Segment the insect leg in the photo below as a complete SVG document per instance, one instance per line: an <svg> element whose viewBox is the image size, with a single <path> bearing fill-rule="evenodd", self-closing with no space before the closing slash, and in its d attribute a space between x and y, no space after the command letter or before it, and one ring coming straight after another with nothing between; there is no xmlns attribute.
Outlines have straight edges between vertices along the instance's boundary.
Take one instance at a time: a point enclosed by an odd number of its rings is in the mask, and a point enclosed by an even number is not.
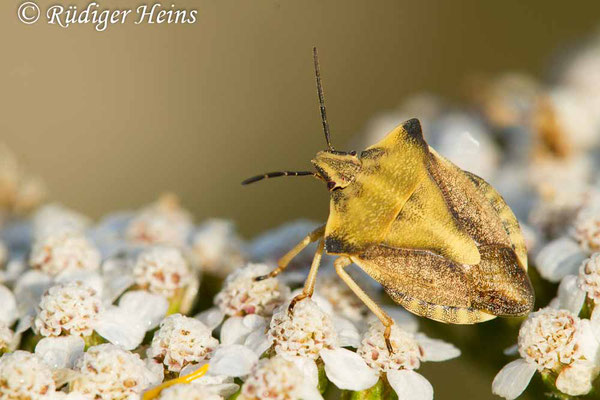
<svg viewBox="0 0 600 400"><path fill-rule="evenodd" d="M292 313L294 306L295 308L296 303L308 297L311 297L314 291L315 284L318 270L320 265L321 260L324 249L324 241L321 239L319 242L318 247L313 259L310 270L304 285L303 291L292 299L288 308L288 312Z"/></svg>
<svg viewBox="0 0 600 400"><path fill-rule="evenodd" d="M367 293L363 291L360 287L345 270L346 267L352 263L351 259L346 257L339 257L334 262L334 266L336 271L339 276L354 293L358 297L362 300L365 305L375 314L385 327L384 336L387 348L390 354L394 352L390 341L391 327L394 322L392 318L387 315L384 310L379 307L376 302L369 297Z"/></svg>
<svg viewBox="0 0 600 400"><path fill-rule="evenodd" d="M322 225L310 233L299 243L278 261L278 267L266 275L260 276L254 279L258 281L277 276L280 273L288 266L292 259L311 243L323 237L325 230L325 225Z"/></svg>

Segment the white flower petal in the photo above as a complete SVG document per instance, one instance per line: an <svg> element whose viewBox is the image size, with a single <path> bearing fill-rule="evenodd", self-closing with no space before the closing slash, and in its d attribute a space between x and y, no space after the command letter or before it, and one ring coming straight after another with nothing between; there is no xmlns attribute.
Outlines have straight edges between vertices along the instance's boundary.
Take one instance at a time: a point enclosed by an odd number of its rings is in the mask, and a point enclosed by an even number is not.
<svg viewBox="0 0 600 400"><path fill-rule="evenodd" d="M388 381L400 399L407 400L433 400L433 388L428 380L418 373L412 370L402 369L404 370L392 370L387 372Z"/></svg>
<svg viewBox="0 0 600 400"><path fill-rule="evenodd" d="M329 380L335 384L338 388L346 390L358 391L367 389L375 385L379 378L379 374L365 363L364 359L354 352L347 349L338 348L333 350L324 349L320 351L320 355L325 364L325 371Z"/></svg>
<svg viewBox="0 0 600 400"><path fill-rule="evenodd" d="M535 365L528 363L522 359L517 359L504 366L495 377L492 384L492 392L497 395L509 400L516 399L526 388L537 369Z"/></svg>
<svg viewBox="0 0 600 400"><path fill-rule="evenodd" d="M124 294L119 301L119 307L127 311L131 314L135 316L144 323L146 330L150 330L158 326L161 321L164 317L169 307L168 301L162 296L150 293L142 290L131 291Z"/></svg>
<svg viewBox="0 0 600 400"><path fill-rule="evenodd" d="M201 378L193 382L200 384L209 391L213 393L217 394L227 399L228 398L237 392L240 386L234 383L210 384L204 384L201 382Z"/></svg>
<svg viewBox="0 0 600 400"><path fill-rule="evenodd" d="M148 358L144 360L148 371L149 371L149 381L151 385L157 385L161 383L164 378L164 367L162 363L157 361L152 358Z"/></svg>
<svg viewBox="0 0 600 400"><path fill-rule="evenodd" d="M120 258L112 258L103 262L101 267L105 282L105 294L103 296L107 303L112 304L118 297L135 284L135 280L132 274L130 262L129 260Z"/></svg>
<svg viewBox="0 0 600 400"><path fill-rule="evenodd" d="M540 274L544 278L552 282L558 282L567 275L572 274L576 274L581 263L588 255L580 248L577 242L569 238L563 237L547 243L540 251L535 258L535 263Z"/></svg>
<svg viewBox="0 0 600 400"><path fill-rule="evenodd" d="M256 353L259 358L266 351L271 347L272 343L267 334L264 328L259 328L249 334L246 338L244 342L244 346L249 348Z"/></svg>
<svg viewBox="0 0 600 400"><path fill-rule="evenodd" d="M32 327L33 323L33 319L34 319L32 315L25 315L25 316L20 319L19 319L15 332L16 334L20 334L25 332L27 330Z"/></svg>
<svg viewBox="0 0 600 400"><path fill-rule="evenodd" d="M133 350L141 344L144 338L148 326L146 322L139 319L129 310L124 309L120 307L112 306L101 313L95 326L95 331L108 341L114 344L122 347L127 350Z"/></svg>
<svg viewBox="0 0 600 400"><path fill-rule="evenodd" d="M36 308L43 294L52 284L52 279L46 274L36 270L31 270L22 275L17 281L14 288L14 294L16 298L18 310L20 316L31 315L35 315Z"/></svg>
<svg viewBox="0 0 600 400"><path fill-rule="evenodd" d="M101 276L96 272L91 271L87 270L68 270L61 273L55 277L55 283L63 283L79 281L92 288L102 297L104 288L104 282Z"/></svg>
<svg viewBox="0 0 600 400"><path fill-rule="evenodd" d="M225 375L233 377L241 377L249 374L252 368L258 361L258 356L251 350L242 345L234 344L218 347L210 362L210 366L211 374L216 375Z"/></svg>
<svg viewBox="0 0 600 400"><path fill-rule="evenodd" d="M600 338L600 307L594 307L594 309L590 318L590 324L595 336Z"/></svg>
<svg viewBox="0 0 600 400"><path fill-rule="evenodd" d="M111 304L122 294L136 283L132 275L128 274L121 274L112 278L106 277L106 284L104 294L103 296L107 304Z"/></svg>
<svg viewBox="0 0 600 400"><path fill-rule="evenodd" d="M577 275L567 275L562 280L559 286L557 296L558 300L557 309L564 309L570 311L576 315L580 312L586 297L586 292L579 288Z"/></svg>
<svg viewBox="0 0 600 400"><path fill-rule="evenodd" d="M305 357L284 355L283 358L293 362L298 369L302 372L304 381L308 386L317 387L319 379L318 372L318 368L315 361L313 359Z"/></svg>
<svg viewBox="0 0 600 400"><path fill-rule="evenodd" d="M39 356L50 368L54 369L71 368L77 358L83 354L85 345L84 340L78 336L66 336L64 337L49 337L41 339L36 346L35 350L35 354Z"/></svg>
<svg viewBox="0 0 600 400"><path fill-rule="evenodd" d="M266 318L256 314L251 314L243 317L243 322L244 326L252 331L256 330L257 329L266 327L267 323Z"/></svg>
<svg viewBox="0 0 600 400"><path fill-rule="evenodd" d="M198 314L194 317L204 323L209 329L213 330L220 325L223 320L225 316L218 307L213 307Z"/></svg>
<svg viewBox="0 0 600 400"><path fill-rule="evenodd" d="M317 293L313 293L311 298L317 305L321 310L330 315L334 314L333 306L326 298L322 296ZM290 293L289 298L291 299L302 293L303 289L301 288L295 290Z"/></svg>
<svg viewBox="0 0 600 400"><path fill-rule="evenodd" d="M571 396L581 396L589 393L592 388L592 382L596 374L597 370L592 362L585 360L576 361L569 365L564 367L556 379L556 387L562 392Z"/></svg>
<svg viewBox="0 0 600 400"><path fill-rule="evenodd" d="M323 400L323 398L318 389L316 386L306 385L305 383L300 389L298 393L300 398L303 400Z"/></svg>
<svg viewBox="0 0 600 400"><path fill-rule="evenodd" d="M433 361L437 362L452 359L460 356L461 352L458 348L453 345L442 340L430 338L423 334L417 334L416 339L423 351L422 361Z"/></svg>
<svg viewBox="0 0 600 400"><path fill-rule="evenodd" d="M349 320L335 315L331 317L335 329L338 335L338 345L341 347L352 347L357 348L360 344L361 337L356 326Z"/></svg>
<svg viewBox="0 0 600 400"><path fill-rule="evenodd" d="M10 289L0 284L0 303L1 307L0 314L0 322L2 322L8 326L11 326L16 320L18 316L17 305L15 297Z"/></svg>
<svg viewBox="0 0 600 400"><path fill-rule="evenodd" d="M578 340L578 344L581 352L586 358L588 360L597 364L600 363L600 343L594 331L593 323L589 320L583 318L580 322L581 330L581 334Z"/></svg>
<svg viewBox="0 0 600 400"><path fill-rule="evenodd" d="M234 316L226 319L221 327L220 338L222 345L238 344L242 344L246 339L248 335L252 332L252 329L248 327L244 324L244 317Z"/></svg>

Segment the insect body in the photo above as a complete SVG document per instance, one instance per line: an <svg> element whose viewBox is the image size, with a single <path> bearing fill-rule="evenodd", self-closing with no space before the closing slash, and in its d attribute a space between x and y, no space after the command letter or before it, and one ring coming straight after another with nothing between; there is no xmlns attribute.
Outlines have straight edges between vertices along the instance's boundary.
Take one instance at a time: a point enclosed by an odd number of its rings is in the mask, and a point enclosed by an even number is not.
<svg viewBox="0 0 600 400"><path fill-rule="evenodd" d="M318 241L319 245L302 293L291 302L290 310L297 301L312 295L322 252L338 256L334 263L338 275L387 326L386 339L390 351L389 334L392 321L385 313L351 278L344 269L353 262L381 284L393 300L415 314L446 323L469 324L485 321L500 316L522 316L531 311L534 301L533 290L527 274L527 256L524 241L517 220L500 195L481 178L461 169L437 153L425 142L419 121L414 119L404 122L380 141L360 153L335 151L330 144L317 59L315 48L314 52L321 111L328 149L318 153L312 161L316 171L272 173L249 179L246 183L274 176L291 175L312 175L326 183L331 196L329 217L326 224L311 233L279 261L278 266L269 276L274 276L281 272L296 255L311 242Z"/></svg>

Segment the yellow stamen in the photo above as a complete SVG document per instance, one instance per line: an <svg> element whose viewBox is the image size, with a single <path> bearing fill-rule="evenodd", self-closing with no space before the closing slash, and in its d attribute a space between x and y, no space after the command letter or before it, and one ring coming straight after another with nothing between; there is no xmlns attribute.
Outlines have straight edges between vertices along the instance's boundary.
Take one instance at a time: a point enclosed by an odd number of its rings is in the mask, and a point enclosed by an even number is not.
<svg viewBox="0 0 600 400"><path fill-rule="evenodd" d="M205 364L204 366L193 372L189 374L173 379L166 381L160 385L150 389L146 391L143 395L142 400L151 400L157 398L160 394L162 390L173 385L180 384L187 384L205 375L209 367L209 364Z"/></svg>

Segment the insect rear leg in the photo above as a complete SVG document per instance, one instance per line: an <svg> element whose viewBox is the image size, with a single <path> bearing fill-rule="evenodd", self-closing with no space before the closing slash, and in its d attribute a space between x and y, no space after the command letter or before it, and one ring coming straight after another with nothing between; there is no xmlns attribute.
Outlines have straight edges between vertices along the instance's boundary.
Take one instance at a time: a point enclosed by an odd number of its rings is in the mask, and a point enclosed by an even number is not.
<svg viewBox="0 0 600 400"><path fill-rule="evenodd" d="M281 273L298 254L311 243L314 242L323 237L325 230L325 225L322 225L310 233L300 242L293 248L281 258L279 259L277 268L276 268L268 274L254 278L258 281L274 277Z"/></svg>
<svg viewBox="0 0 600 400"><path fill-rule="evenodd" d="M352 278L346 271L345 268L352 263L352 259L345 257L339 257L334 262L334 266L336 271L339 276L361 301L375 314L385 327L384 336L387 348L390 354L394 352L390 341L391 329L394 322L392 318L387 315L383 309L372 299L368 295Z"/></svg>
<svg viewBox="0 0 600 400"><path fill-rule="evenodd" d="M288 308L288 312L292 313L296 303L308 297L311 297L314 291L315 284L318 270L320 265L321 260L324 249L324 241L320 239L318 247L313 259L310 270L304 285L303 291L292 299Z"/></svg>

